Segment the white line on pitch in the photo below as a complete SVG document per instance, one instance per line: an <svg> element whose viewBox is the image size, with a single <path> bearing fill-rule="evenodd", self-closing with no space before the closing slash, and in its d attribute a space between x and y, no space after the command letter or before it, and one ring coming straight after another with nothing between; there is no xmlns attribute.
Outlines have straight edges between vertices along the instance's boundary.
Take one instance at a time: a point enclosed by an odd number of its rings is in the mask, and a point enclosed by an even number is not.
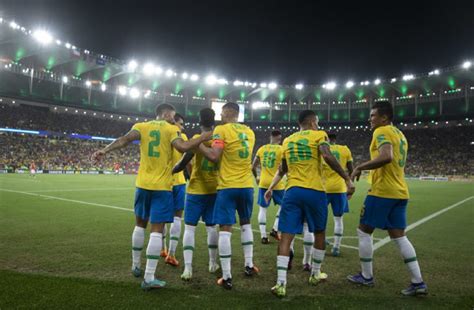
<svg viewBox="0 0 474 310"><path fill-rule="evenodd" d="M114 188L85 188L65 189L61 189L47 190L43 190L29 191L29 193L36 193L55 192L72 192L91 191L103 191L122 190L132 190L136 189L133 187L116 187Z"/></svg>
<svg viewBox="0 0 474 310"><path fill-rule="evenodd" d="M467 198L449 206L440 210L413 223L407 226L407 227L404 232L407 232L428 221L464 203L474 198L474 196L471 196ZM390 237L385 237L385 238L381 240L374 244L374 251L380 248L385 245L391 241Z"/></svg>

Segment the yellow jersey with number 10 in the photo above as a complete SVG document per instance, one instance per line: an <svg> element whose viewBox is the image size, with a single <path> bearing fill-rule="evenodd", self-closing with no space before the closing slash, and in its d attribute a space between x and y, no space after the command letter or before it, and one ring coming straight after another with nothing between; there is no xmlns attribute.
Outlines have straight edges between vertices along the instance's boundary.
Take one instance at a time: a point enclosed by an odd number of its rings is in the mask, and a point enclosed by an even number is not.
<svg viewBox="0 0 474 310"><path fill-rule="evenodd" d="M379 156L379 148L385 144L391 144L393 151L393 160L380 168L370 171L369 178L369 183L371 183L371 187L368 194L369 195L385 198L398 199L409 199L409 193L405 178L404 169L406 162L408 148L408 144L406 138L400 130L394 126L390 125L387 125L376 128L373 133L372 141L370 147L370 157L373 159Z"/></svg>
<svg viewBox="0 0 474 310"><path fill-rule="evenodd" d="M196 152L193 158L192 163L192 171L187 189L187 194L215 194L217 190L218 165L213 163L204 157L201 152ZM203 143L209 147L211 144L210 140ZM201 136L198 134L193 136L193 139Z"/></svg>
<svg viewBox="0 0 474 310"><path fill-rule="evenodd" d="M252 169L251 171L251 161L255 140L255 134L248 126L236 123L228 123L216 126L213 133L213 137L214 143L219 142L224 147L219 164L219 170L218 185L217 189L238 188L254 188Z"/></svg>
<svg viewBox="0 0 474 310"><path fill-rule="evenodd" d="M322 191L326 191L323 184L322 165L322 157L319 151L319 146L323 144L328 144L329 146L327 132L315 130L305 130L293 134L285 139L283 145L283 157L286 161L288 168L288 180L286 189L293 187L300 187Z"/></svg>
<svg viewBox="0 0 474 310"><path fill-rule="evenodd" d="M172 171L172 159L173 149L172 142L176 139L181 138L181 134L178 127L163 120L153 120L155 121L144 122L135 124L131 129L140 132L140 165L136 181L136 187L148 190L158 190L171 191L173 182Z"/></svg>
<svg viewBox="0 0 474 310"><path fill-rule="evenodd" d="M261 188L268 188L270 185L276 173L278 173L278 170L281 163L282 153L282 146L278 144L267 144L260 147L255 155L259 157L260 163L260 181L258 186ZM280 181L275 187L274 190L284 190L284 182Z"/></svg>
<svg viewBox="0 0 474 310"><path fill-rule="evenodd" d="M173 175L173 186L179 185L186 184L186 180L184 175L184 171L181 171L181 172L174 174ZM182 153L177 150L173 148L173 164L172 162L173 167L179 162L183 155ZM188 140L187 136L183 133L182 132L181 137L184 141L187 141Z"/></svg>
<svg viewBox="0 0 474 310"><path fill-rule="evenodd" d="M345 182L343 178L338 175L335 171L331 169L329 165L323 160L323 172L324 176L326 193L347 193L347 187ZM335 144L331 144L330 149L332 154L336 159L345 171L348 163L353 161L351 152L347 146Z"/></svg>

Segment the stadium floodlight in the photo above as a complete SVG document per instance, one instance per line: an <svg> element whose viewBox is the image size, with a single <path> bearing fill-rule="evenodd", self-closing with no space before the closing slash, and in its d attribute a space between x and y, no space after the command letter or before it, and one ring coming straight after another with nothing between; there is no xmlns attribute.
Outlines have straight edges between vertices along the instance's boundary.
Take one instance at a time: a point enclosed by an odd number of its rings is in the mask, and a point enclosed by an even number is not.
<svg viewBox="0 0 474 310"><path fill-rule="evenodd" d="M9 24L9 26L13 29L18 29L21 27L13 21L12 20Z"/></svg>
<svg viewBox="0 0 474 310"><path fill-rule="evenodd" d="M244 84L245 87L247 87L251 85L251 83L247 81L245 81Z"/></svg>
<svg viewBox="0 0 474 310"><path fill-rule="evenodd" d="M463 68L465 69L469 69L472 65L471 61L465 61L462 65Z"/></svg>
<svg viewBox="0 0 474 310"><path fill-rule="evenodd" d="M332 82L329 82L323 85L323 88L330 90L334 90L336 88L337 84L335 82L331 81Z"/></svg>
<svg viewBox="0 0 474 310"><path fill-rule="evenodd" d="M205 80L206 84L211 85L213 85L217 83L217 79L215 75L211 74L207 76L206 76Z"/></svg>
<svg viewBox="0 0 474 310"><path fill-rule="evenodd" d="M102 83L101 85L101 89L104 93L105 92L107 87L106 88L106 84Z"/></svg>
<svg viewBox="0 0 474 310"><path fill-rule="evenodd" d="M92 84L91 81L87 80L85 83L85 84L87 87L91 87Z"/></svg>
<svg viewBox="0 0 474 310"><path fill-rule="evenodd" d="M130 60L127 66L127 68L129 72L133 72L137 69L138 65L138 64L135 60L131 60L131 62Z"/></svg>
<svg viewBox="0 0 474 310"><path fill-rule="evenodd" d="M412 74L407 74L405 75L401 78L405 81L413 80L414 79L414 75Z"/></svg>
<svg viewBox="0 0 474 310"><path fill-rule="evenodd" d="M378 77L376 80L375 78L374 85L378 85L382 82L381 81Z"/></svg>
<svg viewBox="0 0 474 310"><path fill-rule="evenodd" d="M189 76L187 72L183 72L185 73L182 73L182 79L187 80Z"/></svg>
<svg viewBox="0 0 474 310"><path fill-rule="evenodd" d="M237 87L240 86L244 85L244 83L243 82L239 80L235 80L233 83L233 85Z"/></svg>
<svg viewBox="0 0 474 310"><path fill-rule="evenodd" d="M68 82L68 77L67 76L63 76L62 78L62 82L63 84L67 84Z"/></svg>
<svg viewBox="0 0 474 310"><path fill-rule="evenodd" d="M147 90L144 95L145 98L149 98L151 94L151 90Z"/></svg>
<svg viewBox="0 0 474 310"><path fill-rule="evenodd" d="M435 70L429 72L428 75L430 76L434 75L438 75L440 74L440 70L439 69L435 69Z"/></svg>
<svg viewBox="0 0 474 310"><path fill-rule="evenodd" d="M218 84L221 85L228 85L228 81L227 80L223 78L219 78L217 81Z"/></svg>
<svg viewBox="0 0 474 310"><path fill-rule="evenodd" d="M345 87L348 89L352 88L354 86L354 82L352 81L348 81L347 83L346 81Z"/></svg>
<svg viewBox="0 0 474 310"><path fill-rule="evenodd" d="M192 80L190 81L195 81L199 80L199 76L196 74L191 74L190 79Z"/></svg>
<svg viewBox="0 0 474 310"><path fill-rule="evenodd" d="M165 73L166 77L167 77L169 78L173 76L174 74L173 70L169 69L168 70L167 69Z"/></svg>
<svg viewBox="0 0 474 310"><path fill-rule="evenodd" d="M53 39L52 35L48 32L44 30L40 29L38 29L33 32L33 36L36 41L43 45L47 45L51 43L53 40Z"/></svg>
<svg viewBox="0 0 474 310"><path fill-rule="evenodd" d="M152 63L148 63L143 66L143 72L146 76L150 76L154 73L155 69L153 64Z"/></svg>
<svg viewBox="0 0 474 310"><path fill-rule="evenodd" d="M273 82L271 82L268 84L268 88L272 90L277 88L277 83Z"/></svg>
<svg viewBox="0 0 474 310"><path fill-rule="evenodd" d="M61 41L57 39L56 41L55 41L57 45L61 45L62 42Z"/></svg>
<svg viewBox="0 0 474 310"><path fill-rule="evenodd" d="M154 73L156 75L161 75L163 73L163 69L159 66L157 66L156 68L155 66Z"/></svg>
<svg viewBox="0 0 474 310"><path fill-rule="evenodd" d="M118 89L118 91L121 96L125 96L127 93L127 88L124 86L119 86Z"/></svg>
<svg viewBox="0 0 474 310"><path fill-rule="evenodd" d="M255 82L251 84L252 89L253 88L256 88L257 86L257 82L256 84Z"/></svg>
<svg viewBox="0 0 474 310"><path fill-rule="evenodd" d="M301 83L299 83L295 85L295 88L298 90L302 90L304 87L305 86Z"/></svg>
<svg viewBox="0 0 474 310"><path fill-rule="evenodd" d="M261 89L262 88L266 88L267 87L267 83L263 83L265 82L261 83L260 84Z"/></svg>
<svg viewBox="0 0 474 310"><path fill-rule="evenodd" d="M65 46L68 50L69 49L73 46L68 42L65 44Z"/></svg>
<svg viewBox="0 0 474 310"><path fill-rule="evenodd" d="M391 81L391 83L394 83L398 80L396 78L392 78Z"/></svg>
<svg viewBox="0 0 474 310"><path fill-rule="evenodd" d="M139 97L140 95L140 93L138 89L136 88L131 88L130 91L130 97L133 99L135 99Z"/></svg>
<svg viewBox="0 0 474 310"><path fill-rule="evenodd" d="M366 86L370 85L370 82L366 80L366 81L361 82L360 85L362 86Z"/></svg>

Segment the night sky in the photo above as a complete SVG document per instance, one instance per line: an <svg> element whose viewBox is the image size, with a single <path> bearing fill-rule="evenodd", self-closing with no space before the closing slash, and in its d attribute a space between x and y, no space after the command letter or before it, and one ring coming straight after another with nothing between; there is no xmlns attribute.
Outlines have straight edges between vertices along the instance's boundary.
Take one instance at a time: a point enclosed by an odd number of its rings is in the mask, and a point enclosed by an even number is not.
<svg viewBox="0 0 474 310"><path fill-rule="evenodd" d="M0 16L13 19L28 28L45 27L60 39L69 41L79 47L126 60L135 59L141 63L149 61L179 71L196 72L202 76L212 72L229 80L238 79L260 82L273 80L282 83L292 84L299 82L321 84L333 78L341 83L349 79L361 80L399 76L406 73L419 73L458 64L474 55L474 1L417 1L408 1L379 1L374 4L365 4L361 1L323 1L225 1L130 1L2 0L0 4Z"/></svg>

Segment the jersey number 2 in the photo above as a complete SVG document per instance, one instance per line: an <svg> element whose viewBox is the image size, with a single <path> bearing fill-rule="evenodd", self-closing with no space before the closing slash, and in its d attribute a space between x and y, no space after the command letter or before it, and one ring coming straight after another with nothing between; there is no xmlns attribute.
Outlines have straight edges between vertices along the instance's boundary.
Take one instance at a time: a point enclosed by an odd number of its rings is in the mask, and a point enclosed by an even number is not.
<svg viewBox="0 0 474 310"><path fill-rule="evenodd" d="M161 136L160 131L151 131L149 134L150 138L152 138L148 145L148 156L151 157L158 157L160 156L160 152L153 150L156 149L154 148L159 146Z"/></svg>

